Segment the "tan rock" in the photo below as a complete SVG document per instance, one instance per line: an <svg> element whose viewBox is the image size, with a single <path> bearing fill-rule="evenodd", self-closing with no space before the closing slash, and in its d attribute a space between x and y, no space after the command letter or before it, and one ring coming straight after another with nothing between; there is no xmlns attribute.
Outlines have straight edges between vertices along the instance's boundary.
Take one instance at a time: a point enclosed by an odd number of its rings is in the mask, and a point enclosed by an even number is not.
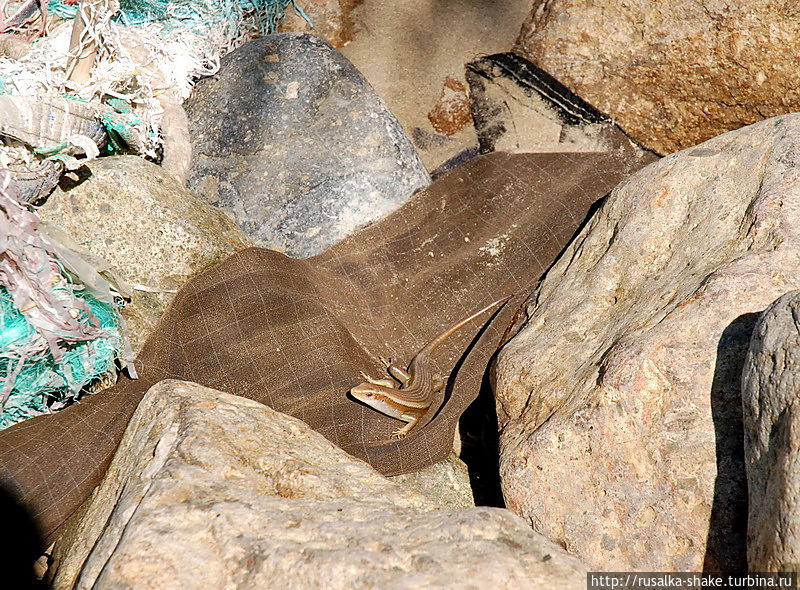
<svg viewBox="0 0 800 590"><path fill-rule="evenodd" d="M756 313L789 289L800 287L800 173L800 115L772 119L722 136L654 163L618 186L547 274L526 305L523 328L500 353L496 373L499 422L501 429L501 478L507 506L531 522L534 528L584 560L590 569L668 571L745 570L746 487L742 443L740 375Z"/></svg>
<svg viewBox="0 0 800 590"><path fill-rule="evenodd" d="M478 588L584 588L586 572L580 562L532 531L511 511L495 509L434 510L435 504L409 488L389 481L364 463L348 455L301 422L252 401L184 382L163 380L146 394L129 426L106 477L89 502L69 524L56 549L54 588L98 589L271 588L464 588L467 581Z"/></svg>
<svg viewBox="0 0 800 590"><path fill-rule="evenodd" d="M572 92L547 73L517 54L506 52L480 58L468 64L466 70L474 125L482 153L501 151L514 153L620 151L641 155L642 149L634 144L609 118Z"/></svg>
<svg viewBox="0 0 800 590"><path fill-rule="evenodd" d="M689 147L716 135L768 117L800 110L800 99L796 91L800 81L800 58L795 45L800 33L800 4L776 0L754 0L747 2L616 0L534 0L533 8L522 29L515 49L613 118L629 134L650 149L663 154Z"/></svg>
<svg viewBox="0 0 800 590"><path fill-rule="evenodd" d="M749 495L748 542L748 563L750 571L765 572L769 571L800 572L800 453L798 393L800 389L800 291L792 291L779 299L763 313L756 326L744 367L742 387L745 451Z"/></svg>
<svg viewBox="0 0 800 590"><path fill-rule="evenodd" d="M203 202L181 186L160 167L135 156L118 156L99 159L88 164L81 172L88 177L81 183L65 191L58 188L39 210L41 218L60 227L91 252L107 260L124 279L158 289L179 289L188 278L222 260L237 250L253 245L225 214ZM134 351L138 350L172 298L174 294L134 291L133 299L124 310Z"/></svg>
<svg viewBox="0 0 800 590"><path fill-rule="evenodd" d="M460 81L448 76L445 80L436 105L429 111L427 116L431 125L436 132L447 136L453 135L472 123L469 100L467 93L466 86Z"/></svg>
<svg viewBox="0 0 800 590"><path fill-rule="evenodd" d="M311 21L312 26L296 11L291 6L286 9L284 18L277 32L306 32L314 34L323 38L336 48L341 48L353 38L354 28L352 13L353 8L359 4L361 0L305 0L299 4Z"/></svg>

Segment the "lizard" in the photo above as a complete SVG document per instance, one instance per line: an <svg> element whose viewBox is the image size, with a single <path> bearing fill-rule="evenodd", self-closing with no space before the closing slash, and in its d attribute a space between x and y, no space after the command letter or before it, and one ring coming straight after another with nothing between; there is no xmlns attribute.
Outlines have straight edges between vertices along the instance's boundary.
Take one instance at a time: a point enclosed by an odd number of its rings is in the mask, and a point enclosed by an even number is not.
<svg viewBox="0 0 800 590"><path fill-rule="evenodd" d="M446 380L434 377L429 366L429 357L435 349L457 331L489 310L496 308L507 302L512 296L508 296L491 303L461 320L438 335L420 349L405 368L395 364L391 360L379 359L385 364L389 378L374 379L363 372L359 373L365 381L349 390L352 397L379 412L408 423L393 433L394 437L403 437L411 431L432 405L438 392L442 390L446 384Z"/></svg>

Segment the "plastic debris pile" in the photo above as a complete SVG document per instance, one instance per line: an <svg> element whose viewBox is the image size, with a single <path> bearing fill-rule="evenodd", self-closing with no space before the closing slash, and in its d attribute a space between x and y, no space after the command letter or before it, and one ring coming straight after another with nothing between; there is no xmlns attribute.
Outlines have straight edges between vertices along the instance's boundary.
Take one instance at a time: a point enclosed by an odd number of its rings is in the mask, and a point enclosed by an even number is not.
<svg viewBox="0 0 800 590"><path fill-rule="evenodd" d="M116 377L118 358L128 362L132 355L122 331L122 321L113 297L125 289L95 268L96 260L87 261L83 250L53 228L46 228L37 215L26 209L4 190L0 192L0 326L0 429L23 420L59 409L78 397L87 386L99 379Z"/></svg>
<svg viewBox="0 0 800 590"><path fill-rule="evenodd" d="M132 377L136 376L118 305L127 294L125 285L110 273L103 263L53 227L46 227L36 214L22 205L50 192L64 169L75 169L88 159L122 150L158 161L163 138L160 126L165 107L186 99L195 80L217 72L221 56L256 37L275 30L291 0L123 0L49 0L49 17L35 15L41 0L20 0L9 17L6 2L0 8L0 30L6 32L5 41L17 43L11 50L0 44L0 428L62 408L88 390L87 386L115 377L121 359ZM28 45L21 36L35 29L39 38Z"/></svg>
<svg viewBox="0 0 800 590"><path fill-rule="evenodd" d="M104 120L109 131L125 141L108 144L110 153L121 149L157 160L162 140L159 130L163 113L162 98L168 95L180 101L188 97L194 81L217 71L222 56L251 39L276 29L287 7L291 4L302 15L302 10L289 0L124 0L121 4L114 0L49 0L50 23L48 35L33 42L25 54L17 58L0 55L0 94L34 97L64 97L106 105L115 116ZM77 84L68 81L71 58L89 46L96 50L90 79ZM76 17L82 19L83 26L77 51L71 40ZM0 149L0 160L12 160L18 156L15 145L10 149Z"/></svg>

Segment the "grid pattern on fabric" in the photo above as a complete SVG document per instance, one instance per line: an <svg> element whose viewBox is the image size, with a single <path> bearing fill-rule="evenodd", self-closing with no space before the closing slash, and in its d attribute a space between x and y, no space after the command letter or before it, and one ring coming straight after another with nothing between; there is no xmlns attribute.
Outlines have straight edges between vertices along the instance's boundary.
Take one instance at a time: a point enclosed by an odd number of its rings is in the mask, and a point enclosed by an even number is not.
<svg viewBox="0 0 800 590"><path fill-rule="evenodd" d="M151 385L164 378L183 379L255 400L301 419L342 448L389 475L417 470L448 456L459 417L476 396L490 360L516 310L584 220L591 205L646 162L622 153L516 154L493 153L473 160L445 175L390 216L366 228L316 257L300 261L266 249L245 249L185 285L146 344L137 364L141 379L124 381L53 416L32 419L0 433L0 480L11 486L34 512L46 535L51 535L89 494L102 476L141 397ZM516 297L481 330L481 319L457 334L434 355L438 370L444 373L456 366L448 382L445 401L406 437L395 441L389 435L401 424L346 397L349 389L360 382L359 370L377 377L383 373L379 355L405 362L433 336L483 305L511 293Z"/></svg>

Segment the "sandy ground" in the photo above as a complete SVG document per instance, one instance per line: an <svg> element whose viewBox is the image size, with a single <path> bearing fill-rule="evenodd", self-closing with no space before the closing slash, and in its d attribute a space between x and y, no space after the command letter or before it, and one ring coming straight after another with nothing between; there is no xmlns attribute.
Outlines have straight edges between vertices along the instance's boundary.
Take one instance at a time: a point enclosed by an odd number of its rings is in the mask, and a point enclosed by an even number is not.
<svg viewBox="0 0 800 590"><path fill-rule="evenodd" d="M510 50L531 7L532 0L365 0L352 11L353 39L340 49L366 77L412 138L426 166L432 170L445 161L478 143L471 124L449 136L435 132L427 116L440 99L446 79L450 77L465 84L464 65L478 56Z"/></svg>

